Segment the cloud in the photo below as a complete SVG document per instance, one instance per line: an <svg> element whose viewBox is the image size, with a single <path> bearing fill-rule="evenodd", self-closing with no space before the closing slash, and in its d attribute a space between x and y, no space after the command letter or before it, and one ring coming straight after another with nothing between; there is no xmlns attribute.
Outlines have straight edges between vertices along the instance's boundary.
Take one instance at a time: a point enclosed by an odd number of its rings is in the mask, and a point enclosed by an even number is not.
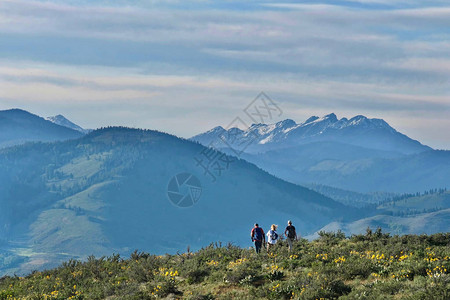
<svg viewBox="0 0 450 300"><path fill-rule="evenodd" d="M234 1L159 1L115 2L114 6L104 1L65 2L6 0L0 2L0 66L0 103L5 108L15 102L43 111L43 107L49 110L69 108L90 117L89 126L103 125L115 118L124 124L146 127L156 126L187 136L216 125L226 123L239 112L241 105L263 90L274 95L288 107L286 111L296 118L318 111L349 111L380 116L393 114L430 115L440 118L449 112L448 91L450 72L450 6L442 1L400 1L394 5L389 1L316 1L276 3L265 1L246 3ZM91 115L82 105L98 108L109 102L103 117ZM153 118L145 117L145 111Z"/></svg>
<svg viewBox="0 0 450 300"><path fill-rule="evenodd" d="M335 10L342 9L341 6L329 4L321 3L309 4L311 3L264 3L263 6L268 7L275 8L294 9L310 11L327 10Z"/></svg>

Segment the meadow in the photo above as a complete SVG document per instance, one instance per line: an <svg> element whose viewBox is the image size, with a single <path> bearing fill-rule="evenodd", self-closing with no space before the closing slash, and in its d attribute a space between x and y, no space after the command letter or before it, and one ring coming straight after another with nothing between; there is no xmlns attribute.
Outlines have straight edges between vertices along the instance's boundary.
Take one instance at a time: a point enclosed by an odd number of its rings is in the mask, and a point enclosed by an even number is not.
<svg viewBox="0 0 450 300"><path fill-rule="evenodd" d="M367 233L347 237L341 232L322 232L317 240L310 241L302 239L296 242L292 252L288 251L285 241L281 242L269 252L256 253L251 249L228 244L215 243L195 252L188 251L173 255L154 255L136 251L127 259L116 255L98 258L90 257L84 261L71 260L54 269L34 272L25 276L6 276L0 279L0 299L281 299L450 299L450 234L390 236L378 229L374 231L367 229Z"/></svg>

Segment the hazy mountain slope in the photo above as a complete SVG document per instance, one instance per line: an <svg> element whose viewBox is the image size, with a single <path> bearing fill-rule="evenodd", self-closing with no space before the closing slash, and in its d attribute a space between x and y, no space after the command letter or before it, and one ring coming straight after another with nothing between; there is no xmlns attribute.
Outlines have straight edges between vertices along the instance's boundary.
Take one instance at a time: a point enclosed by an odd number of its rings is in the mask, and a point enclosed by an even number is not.
<svg viewBox="0 0 450 300"><path fill-rule="evenodd" d="M333 222L322 228L323 231L336 231L340 229L348 235L364 233L368 227L373 229L380 227L385 232L389 232L393 234L426 234L442 232L447 232L450 230L449 226L450 222L450 209L445 209L434 212L404 217L384 215L376 215L372 217L365 218L349 223L337 222ZM309 238L317 237L317 234L309 236Z"/></svg>
<svg viewBox="0 0 450 300"><path fill-rule="evenodd" d="M308 169L304 176L299 182L307 180L354 191L365 192L383 191L390 192L413 192L430 189L436 187L448 187L449 183L447 179L450 175L450 151L442 151L435 150L393 159L386 159L378 158L374 159L345 162L326 160Z"/></svg>
<svg viewBox="0 0 450 300"><path fill-rule="evenodd" d="M361 193L345 190L340 189L328 186L319 184L310 184L305 186L317 192L333 199L346 205L358 207L364 207L368 205L378 204L380 202L384 201L397 195L393 193L380 192L370 193Z"/></svg>
<svg viewBox="0 0 450 300"><path fill-rule="evenodd" d="M320 230L329 231L334 231L341 229L349 235L352 234L364 233L367 227L375 228L380 227L386 232L390 232L393 234L424 234L442 232L448 232L450 229L450 192L446 191L436 191L432 193L428 192L423 194L412 196L398 196L389 201L385 201L377 206L372 216L351 222L332 222ZM313 234L311 237L317 236Z"/></svg>
<svg viewBox="0 0 450 300"><path fill-rule="evenodd" d="M243 154L243 158L257 165L268 172L293 183L304 185L311 184L321 184L362 193L382 192L398 193L422 191L437 187L449 187L450 184L447 179L450 175L450 151L432 150L415 154L397 156L391 153L386 153L384 158L380 153L344 145L327 143L314 144L306 145L298 149L289 149L273 151L257 155Z"/></svg>
<svg viewBox="0 0 450 300"><path fill-rule="evenodd" d="M21 144L31 141L51 141L66 140L81 137L82 133L72 129L55 124L40 117L20 109L13 109L9 110L0 111L0 148L10 146Z"/></svg>
<svg viewBox="0 0 450 300"><path fill-rule="evenodd" d="M383 201L376 209L383 211L383 213L391 213L395 215L408 215L440 210L450 208L450 192L437 189L431 193L427 191L426 193L420 194L413 196L398 196L386 201Z"/></svg>
<svg viewBox="0 0 450 300"><path fill-rule="evenodd" d="M250 154L244 153L242 157L266 170L275 174L284 170L290 170L296 172L304 172L310 169L325 161L345 162L366 161L376 158L398 158L404 156L399 153L377 150L346 144L335 142L315 142L309 144L264 152L256 154Z"/></svg>
<svg viewBox="0 0 450 300"><path fill-rule="evenodd" d="M249 230L254 222L258 222L266 228L273 223L284 225L287 219L292 219L301 233L310 233L333 220L342 220L356 215L356 211L308 189L285 182L262 171L253 165L241 160L230 163L229 168L214 182L203 174L203 169L197 166L194 158L205 150L203 146L162 133L121 128L109 128L95 131L79 139L51 144L29 144L0 151L0 179L5 180L0 189L0 205L4 208L0 214L0 237L3 242L3 250L12 262L17 258L18 248L25 263L20 266L19 271L48 266L69 257L84 257L91 254L99 255L113 252L128 253L136 248L157 253L172 252L185 249L189 245L194 249L214 241L230 241L243 245L250 245ZM203 189L200 201L191 208L179 208L170 203L167 196L168 181L176 174L189 171L200 179ZM3 272L18 267L13 264L3 266Z"/></svg>
<svg viewBox="0 0 450 300"><path fill-rule="evenodd" d="M84 134L88 133L92 130L85 129L72 122L66 118L62 115L58 115L54 116L48 117L46 119L51 122L56 124L62 126L78 131Z"/></svg>

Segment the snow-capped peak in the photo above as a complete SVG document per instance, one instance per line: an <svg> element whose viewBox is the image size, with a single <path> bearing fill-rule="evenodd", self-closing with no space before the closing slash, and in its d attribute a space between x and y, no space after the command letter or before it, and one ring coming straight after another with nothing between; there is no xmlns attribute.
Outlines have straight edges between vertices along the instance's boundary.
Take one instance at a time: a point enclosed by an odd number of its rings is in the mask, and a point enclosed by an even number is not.
<svg viewBox="0 0 450 300"><path fill-rule="evenodd" d="M332 113L329 114L324 116L323 119L336 120L337 122L337 118L336 114Z"/></svg>
<svg viewBox="0 0 450 300"><path fill-rule="evenodd" d="M212 129L206 132L206 134L222 133L222 132L226 130L221 126L217 126Z"/></svg>
<svg viewBox="0 0 450 300"><path fill-rule="evenodd" d="M58 125L72 129L83 133L87 133L91 130L85 129L84 129L81 127L72 122L59 113L58 115L54 116L47 117L46 119L51 122Z"/></svg>
<svg viewBox="0 0 450 300"><path fill-rule="evenodd" d="M251 145L245 150L251 152L267 151L267 149L274 149L286 147L290 147L314 141L337 141L343 143L347 142L364 146L371 144L365 142L360 138L355 141L355 136L371 136L375 129L378 133L374 136L397 134L396 130L382 119L373 119L360 115L348 119L344 117L340 119L333 112L322 117L312 116L302 123L297 123L291 119L284 120L271 124L265 124L261 123L253 124L247 129L232 128L227 130L219 126L203 134L193 137L192 140L198 141L204 144L208 144L214 138L212 133L223 132L228 132L230 137L230 141L223 141L230 145L231 139L236 143L244 145Z"/></svg>
<svg viewBox="0 0 450 300"><path fill-rule="evenodd" d="M348 123L350 125L357 125L363 123L361 122L366 122L368 120L367 117L366 117L362 115L358 115L354 117L349 120Z"/></svg>
<svg viewBox="0 0 450 300"><path fill-rule="evenodd" d="M276 127L283 128L290 128L296 126L297 124L294 120L290 119L285 119L285 120L277 122L276 125Z"/></svg>
<svg viewBox="0 0 450 300"><path fill-rule="evenodd" d="M311 117L307 119L304 123L301 124L304 125L305 125L313 122L319 119L319 117L317 116L311 116Z"/></svg>

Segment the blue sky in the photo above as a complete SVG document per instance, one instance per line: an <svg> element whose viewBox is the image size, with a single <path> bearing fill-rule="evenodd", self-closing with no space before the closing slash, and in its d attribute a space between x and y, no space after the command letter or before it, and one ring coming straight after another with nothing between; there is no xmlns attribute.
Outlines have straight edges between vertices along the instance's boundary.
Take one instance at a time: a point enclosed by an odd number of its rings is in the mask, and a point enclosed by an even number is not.
<svg viewBox="0 0 450 300"><path fill-rule="evenodd" d="M398 130L433 147L450 149L450 5L448 1L382 0L338 1L176 1L124 0L54 1L0 0L0 109L19 107L44 116L62 114L84 127L93 128L109 125L122 125L156 129L187 137L219 125L226 125L235 118L260 91L264 91L276 101L284 112L280 119L289 118L301 122L311 115L324 115L334 111L339 117L351 117L358 114L384 119Z"/></svg>

